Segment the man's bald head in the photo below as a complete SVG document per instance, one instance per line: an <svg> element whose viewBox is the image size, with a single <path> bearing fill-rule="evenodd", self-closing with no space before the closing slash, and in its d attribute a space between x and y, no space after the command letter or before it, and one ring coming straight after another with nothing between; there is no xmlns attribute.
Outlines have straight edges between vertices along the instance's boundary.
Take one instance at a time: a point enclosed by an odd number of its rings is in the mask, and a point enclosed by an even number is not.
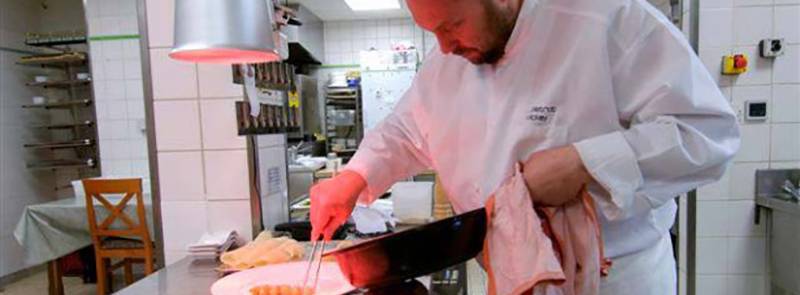
<svg viewBox="0 0 800 295"><path fill-rule="evenodd" d="M435 34L439 43L441 51L446 54L454 54L464 57L474 64L492 64L501 59L504 54L505 47L512 32L523 0L407 0L407 3L416 23L422 28Z"/></svg>

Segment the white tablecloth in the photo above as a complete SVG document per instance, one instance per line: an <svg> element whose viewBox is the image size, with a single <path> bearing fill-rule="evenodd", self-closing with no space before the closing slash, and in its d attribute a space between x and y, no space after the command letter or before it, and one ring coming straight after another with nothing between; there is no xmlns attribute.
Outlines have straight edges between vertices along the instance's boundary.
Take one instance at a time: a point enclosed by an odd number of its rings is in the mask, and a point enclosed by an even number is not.
<svg viewBox="0 0 800 295"><path fill-rule="evenodd" d="M33 205L26 207L14 232L15 239L25 248L25 261L31 264L38 264L56 259L92 244L89 228L86 205L71 198ZM151 204L145 200L146 217L148 226L152 238L153 229ZM95 207L98 223L110 214L107 209L96 202ZM137 223L135 200L131 200L124 211ZM121 220L116 220L112 227L118 227L123 224ZM147 200L149 196L143 196ZM116 202L111 200L112 205Z"/></svg>

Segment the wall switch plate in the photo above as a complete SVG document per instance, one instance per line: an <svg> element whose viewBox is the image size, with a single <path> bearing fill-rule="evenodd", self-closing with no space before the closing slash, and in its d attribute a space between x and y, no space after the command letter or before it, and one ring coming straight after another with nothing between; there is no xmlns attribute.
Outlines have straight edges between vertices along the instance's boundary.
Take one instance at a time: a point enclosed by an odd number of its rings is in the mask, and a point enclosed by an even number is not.
<svg viewBox="0 0 800 295"><path fill-rule="evenodd" d="M766 121L768 117L768 113L767 109L768 109L767 101L763 100L755 100L751 101L745 101L745 121Z"/></svg>
<svg viewBox="0 0 800 295"><path fill-rule="evenodd" d="M761 57L768 58L775 58L784 54L784 39L764 39L759 43L760 53Z"/></svg>

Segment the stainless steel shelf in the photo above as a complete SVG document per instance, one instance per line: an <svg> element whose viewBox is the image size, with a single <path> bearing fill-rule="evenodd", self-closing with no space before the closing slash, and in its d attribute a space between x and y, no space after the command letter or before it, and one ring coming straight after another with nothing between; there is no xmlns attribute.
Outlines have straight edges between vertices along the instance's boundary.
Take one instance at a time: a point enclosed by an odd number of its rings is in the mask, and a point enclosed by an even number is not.
<svg viewBox="0 0 800 295"><path fill-rule="evenodd" d="M88 120L86 121L77 123L59 124L58 124L35 126L35 128L40 128L52 130L63 129L70 129L76 127L84 127L88 128L93 126L95 122Z"/></svg>
<svg viewBox="0 0 800 295"><path fill-rule="evenodd" d="M25 65L56 65L71 64L82 63L86 62L87 58L86 54L81 52L69 52L67 53L57 54L53 54L35 55L22 57L18 62L18 64Z"/></svg>
<svg viewBox="0 0 800 295"><path fill-rule="evenodd" d="M354 153L358 150L356 149L344 149L340 150L332 149L333 152L342 153Z"/></svg>
<svg viewBox="0 0 800 295"><path fill-rule="evenodd" d="M92 80L90 79L80 80L79 78L74 80L63 80L57 81L35 82L30 82L25 85L33 87L54 88L67 88L73 86L85 86L91 84Z"/></svg>
<svg viewBox="0 0 800 295"><path fill-rule="evenodd" d="M40 149L61 149L76 148L89 147L94 145L94 141L90 139L83 139L79 140L68 141L58 142L43 143L25 144L24 146L25 148Z"/></svg>
<svg viewBox="0 0 800 295"><path fill-rule="evenodd" d="M50 160L33 163L30 163L26 166L30 169L35 170L52 170L71 169L92 168L96 167L95 159L88 159L83 160L79 159L70 159Z"/></svg>
<svg viewBox="0 0 800 295"><path fill-rule="evenodd" d="M353 95L357 94L357 93L359 89L356 87L327 87L326 92L326 94L340 94Z"/></svg>
<svg viewBox="0 0 800 295"><path fill-rule="evenodd" d="M22 108L34 108L53 109L57 109L68 108L74 106L82 106L87 107L91 105L93 101L89 99L83 99L81 100L74 100L54 102L53 103L37 104L23 105Z"/></svg>
<svg viewBox="0 0 800 295"><path fill-rule="evenodd" d="M343 106L354 107L358 104L357 103L356 101L336 101L328 100L326 103L326 105L331 106Z"/></svg>
<svg viewBox="0 0 800 295"><path fill-rule="evenodd" d="M84 44L87 42L87 38L84 36L79 37L71 38L51 38L35 39L31 40L31 39L25 41L25 45L40 47L49 47L67 45L80 44Z"/></svg>
<svg viewBox="0 0 800 295"><path fill-rule="evenodd" d="M326 96L328 99L345 100L353 100L353 101L357 99L357 95L353 94L354 95L334 95L330 94Z"/></svg>

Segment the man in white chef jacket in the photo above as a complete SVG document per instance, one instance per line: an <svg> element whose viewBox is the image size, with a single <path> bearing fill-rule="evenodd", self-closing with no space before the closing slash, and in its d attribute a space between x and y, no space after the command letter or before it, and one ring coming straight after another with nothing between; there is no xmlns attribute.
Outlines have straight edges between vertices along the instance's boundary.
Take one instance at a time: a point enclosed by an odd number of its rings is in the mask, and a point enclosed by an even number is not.
<svg viewBox="0 0 800 295"><path fill-rule="evenodd" d="M406 1L418 26L435 34L440 48L429 53L413 84L391 115L367 135L344 173L311 189L314 232L328 236L349 216L356 201L371 202L395 182L430 167L437 171L457 213L482 207L490 194L514 172L515 163L523 163L524 176L534 204L561 206L576 197L585 183L597 205L607 254L614 262L610 275L602 280L601 294L676 294L675 264L668 232L676 214L675 196L719 179L739 145L739 133L733 111L683 36L663 15L643 0L410 0Z"/></svg>

